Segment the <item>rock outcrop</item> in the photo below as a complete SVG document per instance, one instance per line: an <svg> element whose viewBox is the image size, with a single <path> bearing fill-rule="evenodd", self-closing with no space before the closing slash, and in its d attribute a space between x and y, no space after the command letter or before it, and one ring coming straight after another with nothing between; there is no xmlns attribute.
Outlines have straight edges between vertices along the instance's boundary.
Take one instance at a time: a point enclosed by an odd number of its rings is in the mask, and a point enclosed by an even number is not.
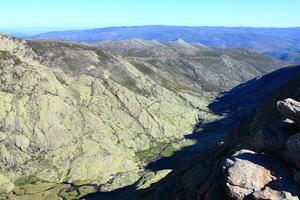
<svg viewBox="0 0 300 200"><path fill-rule="evenodd" d="M300 119L300 102L296 101L292 99L288 98L283 101L278 101L277 106L279 111L286 117L292 121L291 125L295 125L293 126L299 129L297 130L300 131L299 127ZM291 136L287 139L286 144L287 149L290 157L293 163L296 167L300 168L300 157L299 159L300 151L300 134L298 133L296 134Z"/></svg>
<svg viewBox="0 0 300 200"><path fill-rule="evenodd" d="M288 98L283 101L278 101L277 106L279 110L283 115L289 119L290 119L296 122L300 123L300 102L298 102L292 99Z"/></svg>
<svg viewBox="0 0 300 200"><path fill-rule="evenodd" d="M233 155L232 157L227 159L224 166L224 170L226 186L229 196L235 199L241 200L246 199L250 197L253 199L269 199L273 200L278 199L298 199L297 196L300 193L290 177L288 171L282 164L278 159L268 155L255 153L255 152L247 150L241 150Z"/></svg>
<svg viewBox="0 0 300 200"><path fill-rule="evenodd" d="M226 179L226 186L230 194L233 198L241 200L253 193L259 191L265 187L269 183L275 179L270 170L261 165L260 163L264 163L266 159L262 156L258 156L255 152L245 150L241 150L233 155L232 158L228 158L225 163L224 167L224 171Z"/></svg>

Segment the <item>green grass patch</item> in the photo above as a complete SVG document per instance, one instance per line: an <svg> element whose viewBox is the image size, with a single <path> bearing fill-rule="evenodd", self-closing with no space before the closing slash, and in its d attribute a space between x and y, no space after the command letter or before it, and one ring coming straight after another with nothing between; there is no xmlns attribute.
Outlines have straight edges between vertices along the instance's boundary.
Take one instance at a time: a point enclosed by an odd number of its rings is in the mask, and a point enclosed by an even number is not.
<svg viewBox="0 0 300 200"><path fill-rule="evenodd" d="M158 143L154 146L146 150L137 152L136 154L139 159L146 162L149 162L156 158L158 154L159 154L166 144L165 142L162 142Z"/></svg>
<svg viewBox="0 0 300 200"><path fill-rule="evenodd" d="M170 145L165 149L164 150L161 154L161 156L165 157L169 157L173 155L175 151L176 151L178 150L171 145Z"/></svg>
<svg viewBox="0 0 300 200"><path fill-rule="evenodd" d="M22 186L30 184L34 184L40 181L41 180L37 177L33 175L28 175L30 176L22 177L19 178L13 183L17 186Z"/></svg>

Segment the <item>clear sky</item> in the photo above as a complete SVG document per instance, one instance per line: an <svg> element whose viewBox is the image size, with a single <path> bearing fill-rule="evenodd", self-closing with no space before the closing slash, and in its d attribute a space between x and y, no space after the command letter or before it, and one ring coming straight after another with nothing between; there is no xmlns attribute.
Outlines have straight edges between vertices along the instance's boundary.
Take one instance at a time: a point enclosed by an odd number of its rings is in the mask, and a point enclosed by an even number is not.
<svg viewBox="0 0 300 200"><path fill-rule="evenodd" d="M0 29L9 28L19 29L24 28L51 28L55 29L60 28L85 28L115 26L148 25L179 25L202 26L244 26L267 27L291 27L300 26L300 0L202 0L0 0Z"/></svg>

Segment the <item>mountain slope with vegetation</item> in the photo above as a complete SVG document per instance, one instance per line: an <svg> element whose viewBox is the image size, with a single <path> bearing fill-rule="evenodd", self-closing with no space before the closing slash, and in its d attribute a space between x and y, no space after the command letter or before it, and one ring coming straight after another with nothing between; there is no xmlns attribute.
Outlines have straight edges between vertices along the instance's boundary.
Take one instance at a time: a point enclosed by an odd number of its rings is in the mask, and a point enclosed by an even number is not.
<svg viewBox="0 0 300 200"><path fill-rule="evenodd" d="M170 172L165 170L155 171L146 169L149 163L163 157L168 157L175 151L195 142L185 136L191 133L197 120L206 123L214 121L220 117L211 112L208 106L218 92L241 82L277 69L285 63L262 55L243 50L214 51L202 45L196 44L191 46L183 41L168 43L137 41L142 44L141 51L148 51L147 57L134 57L112 51L100 44L84 44L48 41L22 40L0 34L0 150L0 192L3 198L53 199L58 198L74 199L93 191L110 191L132 184L141 178L146 178L146 182L139 187L146 188ZM237 74L239 69L243 69L246 73L241 73L238 80L230 79L230 74ZM213 87L206 87L204 83L209 80L216 80ZM202 55L193 63L185 63L194 56ZM158 64L144 61L152 58L157 56ZM161 59L163 52L167 56L164 64ZM205 77L191 75L205 73ZM202 70L198 72L189 72L198 68ZM150 68L138 66L137 62ZM204 63L209 59L210 65ZM185 84L183 88L177 85Z"/></svg>

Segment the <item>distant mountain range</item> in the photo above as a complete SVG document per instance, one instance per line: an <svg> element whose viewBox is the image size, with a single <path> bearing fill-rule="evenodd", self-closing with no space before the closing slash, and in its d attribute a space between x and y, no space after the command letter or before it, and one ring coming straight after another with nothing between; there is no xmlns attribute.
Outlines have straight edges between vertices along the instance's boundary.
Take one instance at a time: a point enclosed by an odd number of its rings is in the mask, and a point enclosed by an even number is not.
<svg viewBox="0 0 300 200"><path fill-rule="evenodd" d="M198 27L176 26L136 26L132 27L117 27L81 30L51 32L30 37L32 39L53 39L67 41L86 42L90 43L105 40L120 40L137 38L138 39L163 41L162 42L175 40L180 38L189 43L200 43L212 48L244 48L263 53L274 56L282 60L292 63L300 63L300 28L260 28L238 27Z"/></svg>

